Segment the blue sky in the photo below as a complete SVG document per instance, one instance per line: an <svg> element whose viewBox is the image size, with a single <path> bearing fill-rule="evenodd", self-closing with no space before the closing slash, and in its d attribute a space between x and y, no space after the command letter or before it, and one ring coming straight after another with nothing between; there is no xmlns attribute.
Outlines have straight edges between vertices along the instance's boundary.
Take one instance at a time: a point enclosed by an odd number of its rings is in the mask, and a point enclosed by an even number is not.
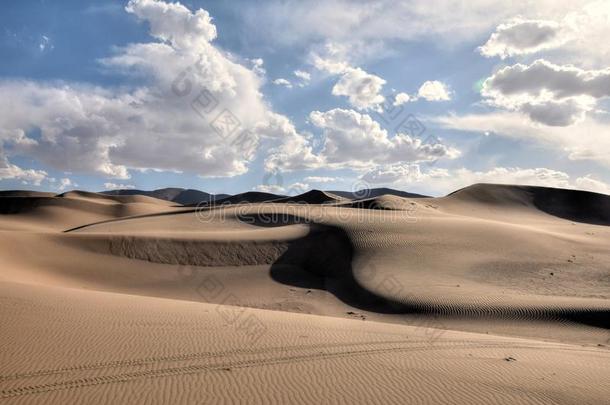
<svg viewBox="0 0 610 405"><path fill-rule="evenodd" d="M607 110L610 93L610 46L599 40L610 34L610 1L574 1L564 5L539 0L510 5L480 0L466 6L455 0L389 2L385 0L363 1L186 1L179 3L141 0L133 1L25 1L6 4L0 17L0 188L45 190L183 187L230 193L255 190L294 194L310 188L343 189L386 186L438 196L475 182L519 183L583 189L610 193L610 141Z"/></svg>

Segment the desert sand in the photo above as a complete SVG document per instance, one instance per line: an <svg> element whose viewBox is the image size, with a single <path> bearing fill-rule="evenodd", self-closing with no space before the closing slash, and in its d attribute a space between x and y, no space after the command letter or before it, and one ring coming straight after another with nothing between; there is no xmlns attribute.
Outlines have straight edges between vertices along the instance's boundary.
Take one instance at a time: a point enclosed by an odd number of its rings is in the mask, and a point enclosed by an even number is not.
<svg viewBox="0 0 610 405"><path fill-rule="evenodd" d="M440 198L410 198L385 194L355 200L332 192L312 191L296 198L248 193L191 207L142 195L111 195L75 191L62 194L23 192L0 192L0 403L47 404L117 403L217 403L542 404L610 404L610 196L576 191L535 187L477 184Z"/></svg>

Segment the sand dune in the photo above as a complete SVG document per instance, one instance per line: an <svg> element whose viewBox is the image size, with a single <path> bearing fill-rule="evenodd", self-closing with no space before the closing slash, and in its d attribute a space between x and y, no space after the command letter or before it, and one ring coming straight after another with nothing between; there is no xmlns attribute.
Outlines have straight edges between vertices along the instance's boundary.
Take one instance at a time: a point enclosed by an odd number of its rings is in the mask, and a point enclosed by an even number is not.
<svg viewBox="0 0 610 405"><path fill-rule="evenodd" d="M282 203L312 204L330 204L348 200L345 198L328 192L317 190L312 190L305 193L294 196L276 200L273 202Z"/></svg>
<svg viewBox="0 0 610 405"><path fill-rule="evenodd" d="M249 192L224 205L202 209L176 207L174 203L143 196L113 196L73 191L58 196L10 194L0 197L0 294L3 325L0 338L6 350L0 365L0 399L17 403L75 403L104 401L138 403L248 402L317 403L602 403L609 397L610 345L610 229L606 224L610 196L565 190L481 184L459 190L446 197L410 199L389 194L355 201L317 190L292 198L269 200Z"/></svg>
<svg viewBox="0 0 610 405"><path fill-rule="evenodd" d="M178 188L165 188L148 191L133 189L126 189L110 190L102 192L102 194L110 195L129 196L141 195L174 202L178 204L187 205L196 205L203 202L209 202L229 197L227 194L210 194L199 190Z"/></svg>
<svg viewBox="0 0 610 405"><path fill-rule="evenodd" d="M49 228L60 230L84 224L117 218L146 214L168 210L175 204L154 198L137 195L131 196L111 196L95 193L79 191L73 191L57 195L46 193L9 193L0 196L0 214L5 215L0 222L0 229Z"/></svg>
<svg viewBox="0 0 610 405"><path fill-rule="evenodd" d="M538 214L541 212L571 221L602 225L610 225L610 196L586 191L558 189L554 188L526 186L511 186L487 184L478 184L450 193L444 200L464 203L468 205L470 210L476 210L483 206L494 208L522 209L532 211Z"/></svg>
<svg viewBox="0 0 610 405"><path fill-rule="evenodd" d="M215 205L241 204L246 203L257 203L276 200L286 197L285 196L273 194L272 193L260 192L250 191L252 192L247 192L238 194L221 199L214 202L214 206Z"/></svg>
<svg viewBox="0 0 610 405"><path fill-rule="evenodd" d="M355 208L370 209L393 210L409 210L413 211L417 209L416 207L420 206L417 202L410 199L405 198L393 195L383 195L375 197L355 200L343 203L341 206Z"/></svg>

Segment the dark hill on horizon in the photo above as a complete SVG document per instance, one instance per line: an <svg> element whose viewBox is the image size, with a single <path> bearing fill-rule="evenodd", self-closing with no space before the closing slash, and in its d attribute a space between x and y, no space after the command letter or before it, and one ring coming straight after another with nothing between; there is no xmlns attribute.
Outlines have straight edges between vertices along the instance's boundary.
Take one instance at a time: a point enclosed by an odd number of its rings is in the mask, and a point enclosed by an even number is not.
<svg viewBox="0 0 610 405"><path fill-rule="evenodd" d="M163 188L149 191L134 189L125 189L102 191L101 194L112 195L120 195L124 196L131 195L143 195L173 202L184 205L188 205L197 204L203 202L211 202L227 198L231 195L225 194L211 194L195 189L171 188Z"/></svg>
<svg viewBox="0 0 610 405"><path fill-rule="evenodd" d="M163 188L149 191L136 189L121 189L104 191L100 192L101 194L112 195L121 195L125 196L134 195L143 195L173 202L184 205L196 205L202 203L232 203L255 202L269 201L275 199L290 198L284 195L276 195L268 193L263 193L254 191L241 193L233 195L227 194L212 194L195 189L173 188ZM429 196L388 188L373 188L375 189L361 190L353 192L347 191L323 191L337 196L352 200L368 198L372 198L384 195L392 195L407 198L427 198Z"/></svg>

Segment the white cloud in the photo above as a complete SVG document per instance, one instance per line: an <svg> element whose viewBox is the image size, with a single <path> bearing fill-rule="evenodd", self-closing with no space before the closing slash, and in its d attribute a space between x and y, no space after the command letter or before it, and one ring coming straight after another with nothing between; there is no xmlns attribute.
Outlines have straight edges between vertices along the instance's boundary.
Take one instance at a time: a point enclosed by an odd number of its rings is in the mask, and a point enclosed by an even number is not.
<svg viewBox="0 0 610 405"><path fill-rule="evenodd" d="M440 101L447 101L451 100L452 93L447 85L439 81L425 81L420 87L416 95L412 95L402 92L395 94L393 105L398 106L405 104L409 102L414 102L420 99L424 99L427 101L435 102Z"/></svg>
<svg viewBox="0 0 610 405"><path fill-rule="evenodd" d="M38 186L48 177L47 171L30 169L23 169L16 165L12 164L4 157L0 156L0 180L19 180L26 184L32 184Z"/></svg>
<svg viewBox="0 0 610 405"><path fill-rule="evenodd" d="M311 78L311 76L308 72L300 70L295 70L294 73L295 76L303 80L304 81L309 81Z"/></svg>
<svg viewBox="0 0 610 405"><path fill-rule="evenodd" d="M325 140L321 155L327 164L343 167L369 167L376 164L398 162L435 160L439 158L453 158L458 156L460 152L441 144L423 144L421 140L400 133L390 137L387 131L368 115L359 113L352 110L334 109L326 112L313 111L310 115L310 120L312 124L323 130Z"/></svg>
<svg viewBox="0 0 610 405"><path fill-rule="evenodd" d="M63 191L67 189L69 187L77 187L77 184L73 183L71 179L67 178L61 178L60 181L58 188L59 191Z"/></svg>
<svg viewBox="0 0 610 405"><path fill-rule="evenodd" d="M352 110L334 109L325 112L313 111L309 118L310 122L322 131L324 140L320 153L314 153L310 137L297 132L292 125L285 117L277 116L272 125L261 130L267 138L282 139L282 145L272 149L265 163L266 171L280 170L314 169L318 168L335 169L345 168L355 170L369 169L380 164L403 162L431 161L443 158L457 158L460 152L439 142L432 144L424 143L419 139L400 133L392 136L368 115Z"/></svg>
<svg viewBox="0 0 610 405"><path fill-rule="evenodd" d="M338 75L343 73L347 71L350 67L347 62L333 59L323 58L318 55L314 55L312 63L318 70L324 71L331 74Z"/></svg>
<svg viewBox="0 0 610 405"><path fill-rule="evenodd" d="M592 68L601 67L607 67L610 63L610 42L606 40L610 35L610 2L606 0L590 2L579 10L573 12L567 13L562 23L574 32L573 39L562 47L562 53L559 55L563 61L570 63L575 63Z"/></svg>
<svg viewBox="0 0 610 405"><path fill-rule="evenodd" d="M503 68L496 72L483 83L482 94L490 104L511 110L520 111L526 114L534 121L551 126L568 126L582 121L585 117L585 113L594 110L597 100L610 97L610 68L599 70L585 70L572 66L559 66L544 60L537 60L529 65L517 64Z"/></svg>
<svg viewBox="0 0 610 405"><path fill-rule="evenodd" d="M609 185L601 181L593 179L590 175L572 180L571 176L564 172L546 168L497 167L484 171L474 171L466 168L452 169L432 169L426 172L422 172L420 166L416 164L397 164L378 167L364 174L361 178L371 184L381 184L405 187L422 186L439 194L445 194L476 183L512 184L519 185L528 185L561 188L573 188L598 192L608 193L610 189Z"/></svg>
<svg viewBox="0 0 610 405"><path fill-rule="evenodd" d="M417 164L391 164L389 165L385 165L379 166L367 172L361 176L361 179L370 184L392 184L400 182L403 183L417 182L421 180L422 176L419 165Z"/></svg>
<svg viewBox="0 0 610 405"><path fill-rule="evenodd" d="M537 95L547 91L559 98L564 98L582 95L586 95L595 98L610 97L610 68L601 70L585 70L572 66L562 66L540 59L529 65L517 64L501 69L485 81L484 90L486 94L497 92L503 95L511 95L527 93Z"/></svg>
<svg viewBox="0 0 610 405"><path fill-rule="evenodd" d="M332 88L332 94L336 96L346 96L350 105L361 110L376 109L385 100L381 92L386 81L380 77L369 73L358 67L354 67L347 61L350 48L332 43L326 43L321 52L322 56L317 52L312 53L311 58L312 64L318 69L333 75L339 75L339 79Z"/></svg>
<svg viewBox="0 0 610 405"><path fill-rule="evenodd" d="M573 3L573 7L569 7L553 16L553 13L539 15L540 18L531 18L517 17L499 25L486 43L478 49L485 57L499 56L503 59L509 57L544 52L552 55L563 63L576 63L582 66L607 66L610 62L610 43L606 40L610 35L610 3L606 0L588 1L584 4Z"/></svg>
<svg viewBox="0 0 610 405"><path fill-rule="evenodd" d="M575 186L580 189L610 195L610 185L603 182L594 178L593 175L590 174L583 177L580 177L575 180Z"/></svg>
<svg viewBox="0 0 610 405"><path fill-rule="evenodd" d="M588 160L598 162L610 167L610 127L593 119L589 118L582 122L568 127L546 126L532 121L525 115L517 113L498 112L483 114L449 115L435 118L433 121L444 127L456 130L477 132L483 134L492 134L511 138L528 140L542 145L550 149L562 152L572 160Z"/></svg>
<svg viewBox="0 0 610 405"><path fill-rule="evenodd" d="M402 105L414 100L413 98L406 93L402 92L401 92L397 94L396 94L393 105L396 106Z"/></svg>
<svg viewBox="0 0 610 405"><path fill-rule="evenodd" d="M421 86L418 91L418 97L423 98L428 101L447 101L451 99L451 93L447 85L439 81L425 81Z"/></svg>
<svg viewBox="0 0 610 405"><path fill-rule="evenodd" d="M279 184L273 185L265 184L254 187L255 191L278 194L286 194L291 195L296 194L300 194L306 191L310 188L309 184L297 182L285 187Z"/></svg>
<svg viewBox="0 0 610 405"><path fill-rule="evenodd" d="M473 0L466 4L459 0L437 0L433 2L422 0L411 0L398 2L390 0L353 1L347 0L329 0L321 2L304 2L296 0L277 0L258 4L246 5L243 9L243 14L253 30L266 33L270 39L286 44L290 44L330 39L336 42L410 40L432 39L441 40L445 43L455 43L477 39L488 33L500 23L519 14L532 18L557 20L564 17L567 13L581 10L591 0L574 0L562 2L551 0L529 0L507 3L501 3L491 0Z"/></svg>
<svg viewBox="0 0 610 405"><path fill-rule="evenodd" d="M253 188L256 192L257 191L268 193L276 194L285 192L285 188L283 186L279 185L268 185L262 184L264 185L259 185Z"/></svg>
<svg viewBox="0 0 610 405"><path fill-rule="evenodd" d="M271 139L279 140L280 144L270 149L269 154L265 161L264 165L267 172L271 172L279 169L288 170L293 170L308 169L318 167L323 163L323 159L314 153L309 137L296 131L294 125L285 117L279 114L274 114L269 119L267 123L257 128L257 133L264 137Z"/></svg>
<svg viewBox="0 0 610 405"><path fill-rule="evenodd" d="M435 181L440 184L444 184L455 189L476 183L487 183L508 184L529 185L553 187L565 188L570 186L570 176L563 172L546 168L541 168L525 169L517 167L497 167L487 171L474 171L464 168L455 170L447 171L447 176L442 176L441 172L437 172L431 177L431 181Z"/></svg>
<svg viewBox="0 0 610 405"><path fill-rule="evenodd" d="M500 24L492 34L489 39L479 50L481 54L487 57L499 56L503 59L518 55L532 54L543 50L552 49L562 45L570 39L571 33L559 23L554 21L542 20L529 20L521 18L516 18L506 23Z"/></svg>
<svg viewBox="0 0 610 405"><path fill-rule="evenodd" d="M167 3L162 1L152 0L130 0L126 8L127 11L134 14L149 23L151 35L175 46L179 48L193 49L196 48L205 48L206 44L214 40L217 35L216 26L212 23L212 19L207 11L203 9L199 9L193 13L187 8L179 3Z"/></svg>
<svg viewBox="0 0 610 405"><path fill-rule="evenodd" d="M318 176L309 176L304 178L304 181L310 183L326 183L335 182L339 180L341 180L340 179L336 177Z"/></svg>
<svg viewBox="0 0 610 405"><path fill-rule="evenodd" d="M291 184L288 188L290 194L300 194L306 191L310 188L309 184L298 182Z"/></svg>
<svg viewBox="0 0 610 405"><path fill-rule="evenodd" d="M131 44L117 49L114 55L101 61L107 68L120 73L142 76L140 88L101 88L87 85L66 83L46 83L31 81L0 81L0 138L8 155L17 153L32 157L59 170L96 173L120 179L130 178L129 171L150 169L179 172L189 172L204 176L231 176L245 173L254 156L255 146L242 147L234 144L220 125L222 117L236 119L234 136L245 130L257 128L264 124L272 113L262 97L260 70L262 63L251 61L252 70L211 43L216 36L216 28L206 10L192 12L179 3L166 3L154 0L131 0L126 10L149 24L151 34L157 41ZM40 138L35 140L27 137L28 131L40 129ZM224 135L220 137L212 124Z"/></svg>
<svg viewBox="0 0 610 405"><path fill-rule="evenodd" d="M262 77L266 75L266 70L264 67L264 60L260 58L253 58L255 59L250 59L251 67L252 65L252 70L258 75Z"/></svg>
<svg viewBox="0 0 610 405"><path fill-rule="evenodd" d="M273 81L273 84L283 86L288 88L292 88L292 83L286 79L282 78L278 78Z"/></svg>
<svg viewBox="0 0 610 405"><path fill-rule="evenodd" d="M338 96L346 96L350 104L355 107L362 110L371 109L376 107L385 101L381 91L386 81L376 75L370 74L359 68L348 68L342 75L339 80L334 86L332 90L332 94Z"/></svg>
<svg viewBox="0 0 610 405"><path fill-rule="evenodd" d="M311 78L311 74L308 72L301 70L296 70L292 73L301 81L298 83L299 87L303 87L307 85L310 82Z"/></svg>
<svg viewBox="0 0 610 405"><path fill-rule="evenodd" d="M135 189L135 186L130 184L126 184L118 183L120 184L115 183L107 182L105 183L104 184L104 188L108 190L114 190L121 189L119 190L130 189Z"/></svg>

